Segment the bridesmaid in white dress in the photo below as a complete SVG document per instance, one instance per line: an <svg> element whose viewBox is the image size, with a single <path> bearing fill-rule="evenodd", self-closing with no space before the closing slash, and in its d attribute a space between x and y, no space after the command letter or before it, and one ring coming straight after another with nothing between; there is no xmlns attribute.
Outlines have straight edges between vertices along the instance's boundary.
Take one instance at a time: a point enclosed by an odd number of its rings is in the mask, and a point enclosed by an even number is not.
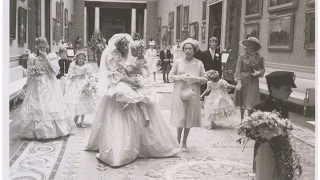
<svg viewBox="0 0 320 180"><path fill-rule="evenodd" d="M124 110L124 106L128 103L117 101L116 96L109 96L107 91L115 91L114 86L118 86L125 82L129 84L133 87L137 87L140 85L129 79L123 65L127 60L129 52L129 43L133 41L129 34L115 34L109 41L108 46L104 51L109 51L106 56L101 59L100 71L104 71L107 79L101 81L109 83L106 87L107 94L103 97L95 115L91 133L86 149L100 152L95 156L103 162L112 167L118 167L130 163L139 157L167 157L175 155L179 152L179 148L178 144L165 123L159 110L156 104L152 103L148 104L148 113L150 117L150 123L145 127L146 122L142 111L138 103L130 103Z"/></svg>
<svg viewBox="0 0 320 180"><path fill-rule="evenodd" d="M41 66L44 70L44 74L40 77L29 76L27 82L27 88L24 101L22 105L21 116L22 121L18 123L21 129L21 136L28 139L47 139L67 136L76 126L68 110L64 100L61 87L56 77L59 71L59 66L56 61L58 57L55 53L51 53L47 54L46 52L48 45L46 38L42 37L36 38L37 49L37 53L33 53L29 55L29 58L27 63L29 68L33 66Z"/></svg>
<svg viewBox="0 0 320 180"><path fill-rule="evenodd" d="M84 119L86 114L92 114L94 113L96 109L94 101L93 96L92 94L87 94L82 92L82 90L86 83L89 75L90 76L93 68L90 64L86 64L87 60L87 54L84 52L79 51L75 56L75 61L70 64L69 72L68 73L68 77L70 81L66 90L65 97L64 95L66 102L67 106L70 112L74 118L75 123L77 123L79 116L81 116L81 120L80 127L85 128Z"/></svg>
<svg viewBox="0 0 320 180"><path fill-rule="evenodd" d="M147 61L148 67L149 72L152 73L153 73L154 79L154 84L156 81L157 63L157 55L155 47L154 49L155 45L155 40L154 42L153 40L149 42L150 49L149 47L146 52L145 57Z"/></svg>

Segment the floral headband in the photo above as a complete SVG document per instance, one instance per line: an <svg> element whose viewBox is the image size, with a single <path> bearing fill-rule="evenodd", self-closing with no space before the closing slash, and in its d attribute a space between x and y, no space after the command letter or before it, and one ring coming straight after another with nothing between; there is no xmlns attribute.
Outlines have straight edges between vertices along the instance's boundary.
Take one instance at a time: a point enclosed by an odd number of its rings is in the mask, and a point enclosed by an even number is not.
<svg viewBox="0 0 320 180"><path fill-rule="evenodd" d="M81 51L77 53L76 54L74 57L74 58L76 61L79 55L84 55L85 59L86 62L88 59L87 53L83 51Z"/></svg>
<svg viewBox="0 0 320 180"><path fill-rule="evenodd" d="M219 72L215 70L210 70L205 73L205 77L209 79L213 79L219 76Z"/></svg>

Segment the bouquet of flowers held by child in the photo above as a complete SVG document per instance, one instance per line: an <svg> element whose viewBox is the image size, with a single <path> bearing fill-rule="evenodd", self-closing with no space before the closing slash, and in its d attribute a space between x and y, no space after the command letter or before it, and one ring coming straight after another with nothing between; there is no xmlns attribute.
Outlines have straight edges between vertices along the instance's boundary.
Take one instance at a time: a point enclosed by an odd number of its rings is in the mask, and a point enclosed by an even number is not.
<svg viewBox="0 0 320 180"><path fill-rule="evenodd" d="M290 136L293 129L292 125L288 119L280 118L279 113L275 111L269 112L256 111L242 121L238 129L238 134L242 137L236 141L245 147L247 143L250 139L254 140L259 143L269 142L273 153L277 168L278 174L282 180L292 180L299 179L302 172L302 168L300 162L300 157L291 143Z"/></svg>
<svg viewBox="0 0 320 180"><path fill-rule="evenodd" d="M40 77L44 74L44 70L45 71L43 67L36 65L32 66L30 66L27 68L27 72L29 76L34 77Z"/></svg>
<svg viewBox="0 0 320 180"><path fill-rule="evenodd" d="M93 76L89 76L86 83L82 89L81 94L83 98L83 95L93 96L92 97L96 95L98 87L97 89L97 82L98 82L97 78Z"/></svg>

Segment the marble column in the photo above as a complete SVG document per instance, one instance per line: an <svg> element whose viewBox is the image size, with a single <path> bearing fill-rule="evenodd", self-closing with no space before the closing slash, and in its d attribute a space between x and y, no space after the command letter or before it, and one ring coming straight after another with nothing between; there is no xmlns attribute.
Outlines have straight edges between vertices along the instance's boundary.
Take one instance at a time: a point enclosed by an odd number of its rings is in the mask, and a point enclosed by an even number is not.
<svg viewBox="0 0 320 180"><path fill-rule="evenodd" d="M84 37L83 44L86 48L87 44L87 7L84 7Z"/></svg>
<svg viewBox="0 0 320 180"><path fill-rule="evenodd" d="M40 36L45 37L45 0L41 0L41 5L40 9L41 7L40 13L41 11L41 20L40 18L41 25Z"/></svg>
<svg viewBox="0 0 320 180"><path fill-rule="evenodd" d="M97 31L100 29L100 8L99 7L95 7L95 24L94 28L95 26L94 30Z"/></svg>
<svg viewBox="0 0 320 180"><path fill-rule="evenodd" d="M143 35L144 40L147 44L147 34L146 36L147 32L147 9L144 9L144 20Z"/></svg>
<svg viewBox="0 0 320 180"><path fill-rule="evenodd" d="M136 32L136 9L132 9L131 24L131 34L133 34L133 32Z"/></svg>

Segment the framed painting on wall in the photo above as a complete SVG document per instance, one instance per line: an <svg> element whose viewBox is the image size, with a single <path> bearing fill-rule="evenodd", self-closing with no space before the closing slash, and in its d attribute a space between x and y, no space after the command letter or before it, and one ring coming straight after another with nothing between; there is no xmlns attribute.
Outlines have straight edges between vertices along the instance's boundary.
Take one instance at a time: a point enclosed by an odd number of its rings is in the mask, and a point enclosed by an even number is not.
<svg viewBox="0 0 320 180"><path fill-rule="evenodd" d="M65 21L65 26L68 26L68 21L69 23L68 16L68 11L65 7L65 15L64 13L65 18L64 23Z"/></svg>
<svg viewBox="0 0 320 180"><path fill-rule="evenodd" d="M245 0L245 19L248 20L248 19L261 18L262 16L262 8L263 4L262 0Z"/></svg>
<svg viewBox="0 0 320 180"><path fill-rule="evenodd" d="M56 19L60 21L61 11L61 7L59 2L57 0L56 3Z"/></svg>
<svg viewBox="0 0 320 180"><path fill-rule="evenodd" d="M279 50L292 51L294 31L294 16L291 12L291 14L269 17L269 21L268 40L268 49L271 50Z"/></svg>
<svg viewBox="0 0 320 180"><path fill-rule="evenodd" d="M184 13L183 20L183 26L184 28L188 28L189 22L189 6L185 6L184 9L183 15Z"/></svg>
<svg viewBox="0 0 320 180"><path fill-rule="evenodd" d="M199 34L199 23L197 22L193 22L195 23L190 23L190 37L196 40L198 40Z"/></svg>
<svg viewBox="0 0 320 180"><path fill-rule="evenodd" d="M158 29L157 27L158 31L161 31L161 18L160 16L157 20L158 24Z"/></svg>
<svg viewBox="0 0 320 180"><path fill-rule="evenodd" d="M268 11L271 12L281 11L283 10L292 9L298 7L298 0L268 0Z"/></svg>
<svg viewBox="0 0 320 180"><path fill-rule="evenodd" d="M163 26L161 32L161 39L162 45L165 44L167 45L168 43L168 27L167 26Z"/></svg>
<svg viewBox="0 0 320 180"><path fill-rule="evenodd" d="M248 39L248 37L256 37L258 40L259 38L260 24L258 22L254 22L252 23L245 23L244 26L245 27L244 34L244 39Z"/></svg>
<svg viewBox="0 0 320 180"><path fill-rule="evenodd" d="M173 11L169 13L168 20L168 26L169 28L173 28L174 26L174 12Z"/></svg>
<svg viewBox="0 0 320 180"><path fill-rule="evenodd" d="M204 23L203 26L201 28L201 39L202 43L205 43L206 35L206 26Z"/></svg>
<svg viewBox="0 0 320 180"><path fill-rule="evenodd" d="M17 4L17 0L10 0L10 39L15 39L16 37L16 16Z"/></svg>
<svg viewBox="0 0 320 180"><path fill-rule="evenodd" d="M26 43L26 39L27 23L27 10L25 8L19 7L18 12L18 43Z"/></svg>
<svg viewBox="0 0 320 180"><path fill-rule="evenodd" d="M203 1L202 8L202 21L206 21L206 13L207 5L207 1Z"/></svg>
<svg viewBox="0 0 320 180"><path fill-rule="evenodd" d="M183 30L181 35L182 37L181 36L181 41L183 41L189 37L189 31L187 30Z"/></svg>
<svg viewBox="0 0 320 180"><path fill-rule="evenodd" d="M177 5L176 11L177 9L176 22L176 40L177 42L181 42L181 34L182 16L183 16L182 11L182 7L184 6L180 5L178 7Z"/></svg>
<svg viewBox="0 0 320 180"><path fill-rule="evenodd" d="M53 41L54 42L56 42L56 21L53 17L52 22L52 32L53 34L52 33Z"/></svg>
<svg viewBox="0 0 320 180"><path fill-rule="evenodd" d="M311 11L307 11L305 16L306 20L305 27L305 49L310 50L315 50L315 11L313 10Z"/></svg>

